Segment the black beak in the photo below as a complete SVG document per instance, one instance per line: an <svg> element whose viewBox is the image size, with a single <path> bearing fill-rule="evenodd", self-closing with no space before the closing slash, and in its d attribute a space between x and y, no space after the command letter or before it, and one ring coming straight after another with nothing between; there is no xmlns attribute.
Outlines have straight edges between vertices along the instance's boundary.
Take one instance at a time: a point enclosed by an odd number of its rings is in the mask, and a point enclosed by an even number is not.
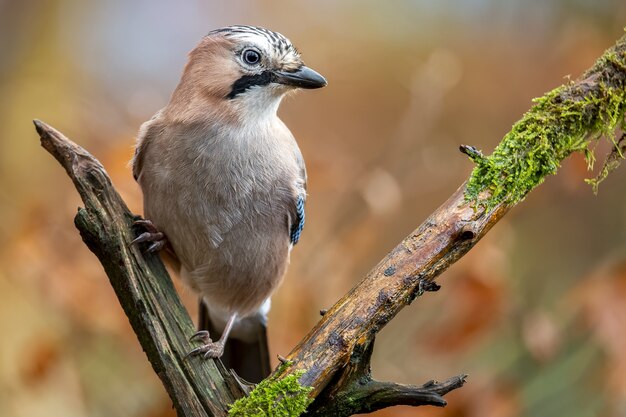
<svg viewBox="0 0 626 417"><path fill-rule="evenodd" d="M301 66L298 70L290 72L282 71L275 71L273 81L282 84L307 89L314 89L323 87L327 85L326 79L321 75L315 71L305 66Z"/></svg>

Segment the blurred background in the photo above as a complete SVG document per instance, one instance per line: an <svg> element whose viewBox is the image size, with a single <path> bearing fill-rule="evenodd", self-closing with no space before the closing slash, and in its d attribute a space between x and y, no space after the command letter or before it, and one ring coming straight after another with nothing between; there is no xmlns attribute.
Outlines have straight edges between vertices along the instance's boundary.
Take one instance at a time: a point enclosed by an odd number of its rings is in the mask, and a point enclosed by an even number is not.
<svg viewBox="0 0 626 417"><path fill-rule="evenodd" d="M309 171L307 223L301 242L295 249L286 281L275 296L270 319L271 351L285 356L318 319L318 311L333 304L466 179L473 165L457 151L459 144L471 144L489 153L536 97L583 71L625 32L626 1L596 0L315 1L86 1L78 0L0 1L0 416L114 416L158 417L175 416L168 397L146 359L96 259L82 243L72 221L80 200L64 171L41 147L30 120L37 117L57 127L100 159L133 212L142 213L141 196L128 167L138 126L166 104L190 51L208 30L234 23L266 26L287 35L303 54L305 61L329 79L328 88L299 94L283 103L280 115L299 140ZM516 208L473 250L440 278L441 290L418 299L379 334L372 366L375 378L416 384L468 372L468 385L448 396L446 409L398 407L379 412L376 416L626 416L626 220L625 167L610 176L595 197L584 179L592 176L581 157L575 156ZM180 288L187 305L195 313L195 296Z"/></svg>

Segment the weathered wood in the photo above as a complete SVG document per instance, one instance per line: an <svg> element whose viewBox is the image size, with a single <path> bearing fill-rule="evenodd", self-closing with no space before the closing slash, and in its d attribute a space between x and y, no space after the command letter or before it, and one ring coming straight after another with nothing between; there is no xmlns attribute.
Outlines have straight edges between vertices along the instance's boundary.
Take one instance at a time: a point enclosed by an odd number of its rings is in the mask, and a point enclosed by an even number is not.
<svg viewBox="0 0 626 417"><path fill-rule="evenodd" d="M400 311L431 286L434 278L472 248L510 208L502 204L487 212L483 209L473 207L464 200L464 184L417 229L397 246L355 287L324 314L321 320L287 357L290 365L282 370L282 375L303 370L300 383L313 387L312 397L316 397L327 385L335 374L347 364L353 351L359 342L372 337Z"/></svg>
<svg viewBox="0 0 626 417"><path fill-rule="evenodd" d="M40 121L34 121L43 147L55 157L68 173L85 204L85 208L80 208L74 221L84 241L102 263L119 300L148 358L172 399L179 416L227 416L228 405L244 394L242 390L226 371L213 361L205 361L198 357L188 358L183 357L192 347L187 338L195 332L193 324L178 296L167 272L157 255L141 253L138 248L129 245L136 233L133 227L134 217L114 188L104 168L94 157L53 128Z"/></svg>
<svg viewBox="0 0 626 417"><path fill-rule="evenodd" d="M377 381L372 378L370 365L374 344L374 339L367 339L357 343L348 363L333 379L328 388L321 393L310 406L307 415L312 417L323 416L343 417L355 414L369 413L389 406L402 405L418 406L427 405L443 407L448 404L443 397L447 393L464 385L467 375L460 375L450 378L442 383L432 380L420 386Z"/></svg>

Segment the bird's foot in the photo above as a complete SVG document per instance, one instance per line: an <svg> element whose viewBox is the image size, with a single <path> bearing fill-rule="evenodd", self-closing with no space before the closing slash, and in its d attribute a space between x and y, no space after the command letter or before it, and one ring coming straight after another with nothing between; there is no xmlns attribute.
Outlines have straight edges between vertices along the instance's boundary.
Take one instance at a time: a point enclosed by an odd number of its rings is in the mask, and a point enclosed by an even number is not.
<svg viewBox="0 0 626 417"><path fill-rule="evenodd" d="M192 341L198 340L204 343L205 344L213 342L208 331L206 330L200 330L194 334L189 340L189 342L194 342Z"/></svg>
<svg viewBox="0 0 626 417"><path fill-rule="evenodd" d="M214 343L210 337L208 330L202 330L193 335L190 339L190 342L196 340L200 341L204 344L190 351L185 357L202 355L206 359L211 358L215 359L219 358L223 355L224 351L224 347L225 341L221 339Z"/></svg>
<svg viewBox="0 0 626 417"><path fill-rule="evenodd" d="M157 229L156 226L149 220L141 219L133 222L133 225L142 226L146 231L142 233L130 243L133 245L138 244L144 242L151 242L151 245L144 252L155 252L159 251L165 247L167 243L167 240L164 234Z"/></svg>

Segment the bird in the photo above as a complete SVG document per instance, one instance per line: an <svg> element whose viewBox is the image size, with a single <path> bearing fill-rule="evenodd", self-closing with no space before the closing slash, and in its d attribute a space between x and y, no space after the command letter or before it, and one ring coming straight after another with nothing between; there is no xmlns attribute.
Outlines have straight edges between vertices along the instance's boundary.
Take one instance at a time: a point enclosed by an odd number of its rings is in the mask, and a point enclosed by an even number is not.
<svg viewBox="0 0 626 417"><path fill-rule="evenodd" d="M304 64L299 52L284 35L261 27L237 25L214 30L208 33L190 53L180 80L167 105L140 127L132 162L132 172L143 193L144 217L135 223L144 230L134 241L133 245L149 243L146 251L159 253L178 273L183 282L200 296L199 331L189 340L202 342L188 354L207 358L220 358L241 377L255 383L270 374L266 326L272 295L284 278L293 246L298 243L304 226L307 178L303 156L293 135L276 113L282 100L289 93L302 89L317 89L327 85L326 78Z"/></svg>

